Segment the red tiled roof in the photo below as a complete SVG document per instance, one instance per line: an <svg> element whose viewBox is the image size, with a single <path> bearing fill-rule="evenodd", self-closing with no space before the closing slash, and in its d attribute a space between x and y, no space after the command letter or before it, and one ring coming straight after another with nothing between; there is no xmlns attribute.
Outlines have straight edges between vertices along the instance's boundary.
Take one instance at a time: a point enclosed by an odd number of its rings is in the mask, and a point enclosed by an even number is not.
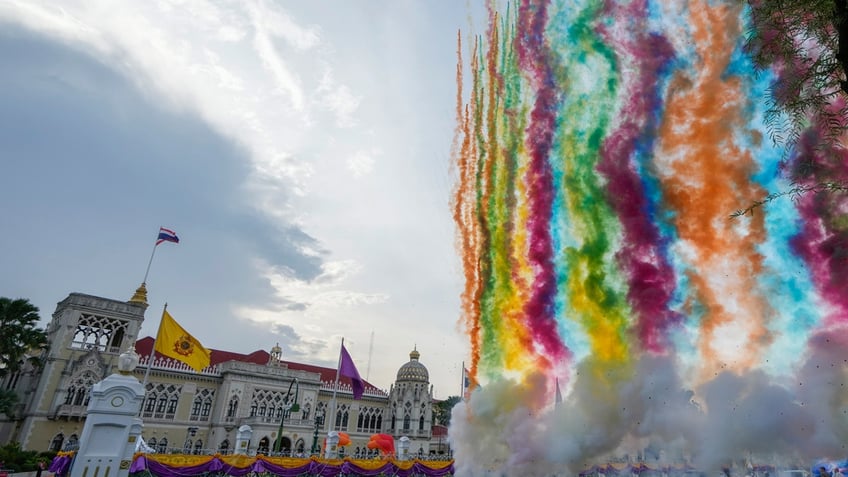
<svg viewBox="0 0 848 477"><path fill-rule="evenodd" d="M266 351L260 349L249 354L245 354L209 348L211 353L210 360L212 366L229 361L234 361L264 365L268 363L271 355ZM310 372L319 374L322 382L330 384L335 382L336 373L336 369L296 362L282 360L281 362L287 365L289 369ZM136 352L142 357L149 356L154 344L154 338L149 336L139 339L136 343ZM384 392L369 382L363 380L366 390L370 390L382 393ZM340 376L339 380L343 387L349 387L351 384L351 379L345 376ZM163 357L160 353L156 352L156 356Z"/></svg>

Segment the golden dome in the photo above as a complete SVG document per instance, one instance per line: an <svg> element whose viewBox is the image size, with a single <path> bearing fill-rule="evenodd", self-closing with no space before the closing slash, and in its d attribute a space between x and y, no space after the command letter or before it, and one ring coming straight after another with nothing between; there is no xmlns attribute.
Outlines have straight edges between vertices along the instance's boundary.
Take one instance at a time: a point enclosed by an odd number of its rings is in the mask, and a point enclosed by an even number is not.
<svg viewBox="0 0 848 477"><path fill-rule="evenodd" d="M410 361L399 368L396 381L412 381L429 383L429 373L426 367L419 362L420 353L418 352L416 347L410 354Z"/></svg>

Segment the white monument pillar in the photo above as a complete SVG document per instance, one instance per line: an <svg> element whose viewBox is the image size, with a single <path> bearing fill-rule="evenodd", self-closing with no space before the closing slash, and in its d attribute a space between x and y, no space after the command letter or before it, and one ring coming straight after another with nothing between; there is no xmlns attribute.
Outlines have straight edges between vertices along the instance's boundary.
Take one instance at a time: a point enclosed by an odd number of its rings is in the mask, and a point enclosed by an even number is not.
<svg viewBox="0 0 848 477"><path fill-rule="evenodd" d="M409 459L409 453L410 439L406 436L402 436L399 440L399 445L398 460L404 461Z"/></svg>
<svg viewBox="0 0 848 477"><path fill-rule="evenodd" d="M248 453L249 443L252 437L252 428L248 425L244 425L238 428L237 433L234 453L246 455Z"/></svg>
<svg viewBox="0 0 848 477"><path fill-rule="evenodd" d="M326 440L326 446L324 458L329 459L338 458L338 451L339 435L338 431L329 431Z"/></svg>
<svg viewBox="0 0 848 477"><path fill-rule="evenodd" d="M80 447L75 457L70 473L70 477L127 477L137 441L141 434L142 420L137 417L143 401L145 393L142 385L131 373L138 363L139 358L133 349L129 349L118 357L118 373L110 375L103 380L93 385L84 426L80 440Z"/></svg>

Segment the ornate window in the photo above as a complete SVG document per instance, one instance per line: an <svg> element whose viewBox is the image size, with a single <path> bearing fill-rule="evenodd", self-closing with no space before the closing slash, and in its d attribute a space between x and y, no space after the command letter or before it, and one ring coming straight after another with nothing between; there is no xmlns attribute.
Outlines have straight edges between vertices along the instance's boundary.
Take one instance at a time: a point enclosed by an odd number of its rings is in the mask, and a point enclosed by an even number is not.
<svg viewBox="0 0 848 477"><path fill-rule="evenodd" d="M76 434L72 434L68 439L64 446L64 450L68 451L72 450L76 450L79 446L79 439L77 435Z"/></svg>
<svg viewBox="0 0 848 477"><path fill-rule="evenodd" d="M397 404L395 401L393 404L392 402L391 419L391 426L390 428L393 432L396 428Z"/></svg>
<svg viewBox="0 0 848 477"><path fill-rule="evenodd" d="M239 400L237 396L232 396L228 404L226 416L228 418L234 418L237 412L239 404Z"/></svg>
<svg viewBox="0 0 848 477"><path fill-rule="evenodd" d="M286 404L290 405L295 404L293 400L294 396L280 391L265 389L256 389L253 393L251 404L251 416L259 416L273 418L281 418L283 413L283 409ZM288 402L285 401L288 395Z"/></svg>
<svg viewBox="0 0 848 477"><path fill-rule="evenodd" d="M336 412L335 425L335 430L346 431L348 426L349 412L347 404L342 404Z"/></svg>
<svg viewBox="0 0 848 477"><path fill-rule="evenodd" d="M58 452L62 450L62 446L64 442L64 436L61 432L53 438L49 447L49 451Z"/></svg>
<svg viewBox="0 0 848 477"><path fill-rule="evenodd" d="M168 403L167 410L166 408L166 413L172 415L176 413L178 402L178 397L176 396L170 396Z"/></svg>
<svg viewBox="0 0 848 477"><path fill-rule="evenodd" d="M412 428L410 426L411 424L411 402L406 402L404 406L403 431L408 431Z"/></svg>
<svg viewBox="0 0 848 477"><path fill-rule="evenodd" d="M168 419L173 420L177 410L181 390L181 386L170 384L158 383L148 383L146 387L146 399L144 403L142 417L160 419Z"/></svg>
<svg viewBox="0 0 848 477"><path fill-rule="evenodd" d="M196 455L201 454L201 452L203 447L203 443L201 439L197 439L194 444L194 452L192 452Z"/></svg>
<svg viewBox="0 0 848 477"><path fill-rule="evenodd" d="M154 437L152 437L147 443L147 444L150 448L155 450L157 446L157 439Z"/></svg>
<svg viewBox="0 0 848 477"><path fill-rule="evenodd" d="M158 447L157 450L158 453L165 453L167 452L168 444L168 440L166 437L162 437L159 441Z"/></svg>
<svg viewBox="0 0 848 477"><path fill-rule="evenodd" d="M419 431L423 431L424 429L425 418L426 412L426 405L427 404L423 403L421 405L419 421Z"/></svg>
<svg viewBox="0 0 848 477"><path fill-rule="evenodd" d="M303 406L302 410L301 419L304 420L308 420L310 416L311 407L311 403L308 403Z"/></svg>
<svg viewBox="0 0 848 477"><path fill-rule="evenodd" d="M222 441L219 447L219 452L220 454L225 455L228 453L229 447L230 444L228 439L224 439L226 440Z"/></svg>
<svg viewBox="0 0 848 477"><path fill-rule="evenodd" d="M119 354L130 322L126 320L85 313L81 314L72 340L71 347L78 349L97 349L103 352Z"/></svg>
<svg viewBox="0 0 848 477"><path fill-rule="evenodd" d="M359 414L357 422L357 432L368 432L373 433L380 432L382 425L382 409L378 408L369 407L367 408L361 408Z"/></svg>
<svg viewBox="0 0 848 477"><path fill-rule="evenodd" d="M71 382L68 388L64 404L82 406L87 406L89 401L91 389L94 383L100 380L96 374L90 370L86 370L72 378Z"/></svg>
<svg viewBox="0 0 848 477"><path fill-rule="evenodd" d="M190 420L208 420L209 418L211 408L214 398L214 389L203 388L198 391L192 403L190 418Z"/></svg>

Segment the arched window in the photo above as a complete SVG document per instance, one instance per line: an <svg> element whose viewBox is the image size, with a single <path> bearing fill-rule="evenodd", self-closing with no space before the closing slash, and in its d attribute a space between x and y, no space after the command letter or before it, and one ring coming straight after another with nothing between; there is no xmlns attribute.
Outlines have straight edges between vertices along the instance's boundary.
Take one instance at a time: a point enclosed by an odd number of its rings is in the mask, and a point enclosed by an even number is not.
<svg viewBox="0 0 848 477"><path fill-rule="evenodd" d="M197 439L194 444L194 454L197 455L201 454L201 449L202 451L203 444L201 439Z"/></svg>
<svg viewBox="0 0 848 477"><path fill-rule="evenodd" d="M419 419L419 430L424 430L424 421L425 423L424 415L422 414Z"/></svg>
<svg viewBox="0 0 848 477"><path fill-rule="evenodd" d="M201 397L198 396L193 400L191 412L192 417L196 417L199 416L201 408L203 403Z"/></svg>
<svg viewBox="0 0 848 477"><path fill-rule="evenodd" d="M147 443L150 448L155 450L157 445L157 439L154 437L152 437Z"/></svg>
<svg viewBox="0 0 848 477"><path fill-rule="evenodd" d="M71 434L73 435L70 435L64 447L66 451L72 450L76 450L79 446L79 439L77 435L75 434Z"/></svg>
<svg viewBox="0 0 848 477"><path fill-rule="evenodd" d="M411 416L407 413L404 417L403 422L403 430L405 431L409 431L410 429L411 420Z"/></svg>
<svg viewBox="0 0 848 477"><path fill-rule="evenodd" d="M80 405L88 405L89 393L94 383L101 379L90 370L85 370L71 379L68 388L68 393L65 400L65 404Z"/></svg>
<svg viewBox="0 0 848 477"><path fill-rule="evenodd" d="M341 405L336 414L335 425L335 429L343 431L347 430L349 416L348 405Z"/></svg>
<svg viewBox="0 0 848 477"><path fill-rule="evenodd" d="M228 452L229 446L230 444L228 439L226 439L220 444L219 449L219 453L226 455Z"/></svg>
<svg viewBox="0 0 848 477"><path fill-rule="evenodd" d="M178 397L176 396L171 396L169 400L167 410L167 414L175 414L176 412L177 407L178 403Z"/></svg>
<svg viewBox="0 0 848 477"><path fill-rule="evenodd" d="M269 452L270 439L267 436L262 438L259 442L259 444L257 450L257 454L263 454L267 455Z"/></svg>
<svg viewBox="0 0 848 477"><path fill-rule="evenodd" d="M153 413L155 408L156 399L157 397L155 393L151 393L148 397L146 401L145 408L145 412L149 413Z"/></svg>
<svg viewBox="0 0 848 477"><path fill-rule="evenodd" d="M83 402L84 404L86 398L86 394L85 389L81 388L77 388L76 390L74 399L73 404L76 405L83 405Z"/></svg>
<svg viewBox="0 0 848 477"><path fill-rule="evenodd" d="M53 438L49 447L50 451L58 452L62 450L62 446L64 441L64 436L61 432Z"/></svg>
<svg viewBox="0 0 848 477"><path fill-rule="evenodd" d="M235 417L238 407L239 401L237 397L233 396L230 400L228 405L226 417Z"/></svg>
<svg viewBox="0 0 848 477"><path fill-rule="evenodd" d="M164 437L160 439L157 450L158 453L165 453L167 452L168 444L168 438Z"/></svg>

